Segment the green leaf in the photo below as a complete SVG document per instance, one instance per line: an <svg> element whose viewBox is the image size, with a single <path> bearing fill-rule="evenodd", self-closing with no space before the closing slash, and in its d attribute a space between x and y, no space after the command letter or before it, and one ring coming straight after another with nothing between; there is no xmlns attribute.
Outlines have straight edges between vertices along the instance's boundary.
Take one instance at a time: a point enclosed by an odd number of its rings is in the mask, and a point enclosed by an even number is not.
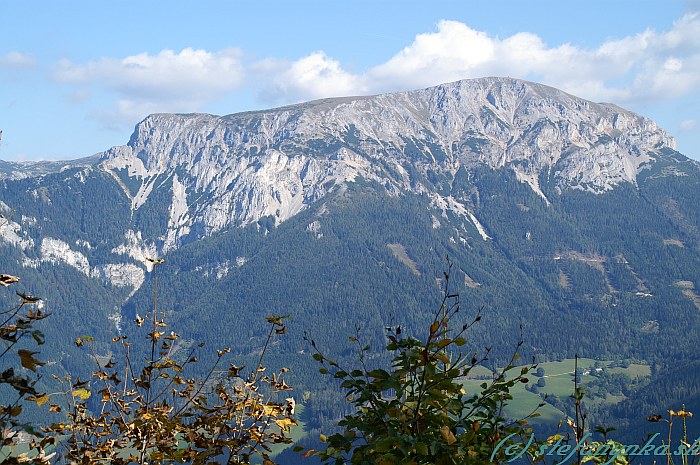
<svg viewBox="0 0 700 465"><path fill-rule="evenodd" d="M380 369L376 369L371 371L366 375L368 376L377 379L384 380L382 379L387 379L390 377L389 373L384 370Z"/></svg>
<svg viewBox="0 0 700 465"><path fill-rule="evenodd" d="M416 452L421 455L427 455L429 454L429 450L427 444L420 442L415 444L415 449L416 447Z"/></svg>
<svg viewBox="0 0 700 465"><path fill-rule="evenodd" d="M387 452L391 450L395 444L395 437L386 437L381 439L376 442L375 447L376 451L381 453L383 452Z"/></svg>

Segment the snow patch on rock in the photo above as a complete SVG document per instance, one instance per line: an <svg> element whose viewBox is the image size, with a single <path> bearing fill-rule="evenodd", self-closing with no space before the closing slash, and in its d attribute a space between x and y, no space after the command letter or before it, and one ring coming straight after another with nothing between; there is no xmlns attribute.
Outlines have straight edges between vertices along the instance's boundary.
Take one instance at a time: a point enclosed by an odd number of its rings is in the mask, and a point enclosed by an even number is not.
<svg viewBox="0 0 700 465"><path fill-rule="evenodd" d="M75 244L80 247L82 247L88 250L90 250L93 248L91 244L86 240L83 240L79 239L75 241Z"/></svg>

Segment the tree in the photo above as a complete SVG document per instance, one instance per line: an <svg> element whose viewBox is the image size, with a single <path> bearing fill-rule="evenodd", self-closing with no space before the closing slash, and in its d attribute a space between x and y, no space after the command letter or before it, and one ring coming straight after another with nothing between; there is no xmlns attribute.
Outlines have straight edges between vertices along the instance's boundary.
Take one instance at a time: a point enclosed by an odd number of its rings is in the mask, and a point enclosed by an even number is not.
<svg viewBox="0 0 700 465"><path fill-rule="evenodd" d="M468 375L473 368L486 359L488 352L481 359L473 352L461 353L466 343L465 332L481 318L479 312L470 323L453 330L450 321L460 310L459 295L449 293L449 273L445 273L444 297L424 340L404 336L400 327L387 327L387 350L394 355L389 369L367 367L369 346L360 344L357 337L349 338L359 349L360 368L344 369L320 352L312 339L314 358L322 364L320 371L338 380L354 410L337 424L343 430L328 437L320 435L326 446L325 450L311 451L325 462L340 464L471 464L493 462L505 462L508 458L504 452L508 445L520 442L527 443L531 432L525 420L509 423L502 414L503 406L511 397L509 391L517 383L527 383L525 376L535 366L523 367L517 376L507 377L517 359L517 351L506 367L489 383L482 384L480 393L471 395L466 393L459 379Z"/></svg>
<svg viewBox="0 0 700 465"><path fill-rule="evenodd" d="M290 388L283 379L286 368L267 376L262 362L273 337L286 333L285 316L268 317L269 331L257 364L250 372L234 364L223 369L222 365L230 349L217 349L215 361L202 380L187 376L188 368L199 361L195 354L204 344L189 348L174 331L167 334L164 313L157 310L157 292L156 271L164 260L150 260L153 265L154 281L153 307L144 318L136 317L137 328L149 327L146 337L149 356L141 367L135 362L136 352L126 336L115 337L113 342L123 347L122 367L112 360L102 360L92 348L93 337L77 338L76 344L89 350L89 355L96 367L91 383L64 377L66 403L70 406L66 421L53 424L50 429L53 433L68 437L63 443L65 459L71 463L102 463L106 461L112 464L186 462L191 464L220 463L250 463L254 456L259 456L265 464L272 463L269 454L271 444L292 442L286 434L296 423L292 417L292 407L285 399ZM88 400L94 394L100 395L97 411L89 409Z"/></svg>

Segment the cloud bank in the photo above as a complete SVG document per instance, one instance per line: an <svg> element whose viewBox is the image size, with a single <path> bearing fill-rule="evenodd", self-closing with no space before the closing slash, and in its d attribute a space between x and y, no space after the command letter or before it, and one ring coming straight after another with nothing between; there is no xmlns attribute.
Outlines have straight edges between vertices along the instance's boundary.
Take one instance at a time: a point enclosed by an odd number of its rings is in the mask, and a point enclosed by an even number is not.
<svg viewBox="0 0 700 465"><path fill-rule="evenodd" d="M412 43L385 62L361 74L346 73L332 58L316 52L289 65L296 73L284 72L284 85L273 83L275 90L272 95L284 95L293 100L316 96L322 88L324 96L421 88L460 79L490 76L506 76L533 80L557 87L576 95L596 101L609 101L624 104L679 97L696 90L700 84L700 16L693 12L678 20L668 32L648 30L617 40L609 40L591 51L568 44L549 46L537 35L525 32L501 39L473 29L462 23L454 21L440 21L436 32L419 34ZM335 88L325 75L314 71L323 66L333 70L333 75L341 76ZM303 63L312 59L317 62L317 67L304 71Z"/></svg>
<svg viewBox="0 0 700 465"><path fill-rule="evenodd" d="M0 56L0 69L14 69L31 68L35 66L36 62L34 58L29 55L19 52L15 51L11 51L4 55L5 56Z"/></svg>
<svg viewBox="0 0 700 465"><path fill-rule="evenodd" d="M82 64L63 61L56 66L54 76L60 82L74 86L78 90L94 87L114 95L113 106L97 117L129 120L130 124L151 112L170 111L199 111L208 104L242 89L247 89L266 104L284 104L319 98L366 94L421 88L461 79L489 76L507 76L538 81L591 100L612 102L624 105L672 99L696 92L700 85L700 13L690 10L667 31L646 30L630 36L608 41L593 49L585 49L569 43L548 46L537 34L522 32L502 39L474 29L461 22L444 20L438 23L435 31L417 35L413 41L384 62L360 72L351 72L338 60L321 51L315 51L294 61L271 58L246 63L241 49L229 48L214 52L187 48L179 52L164 50L156 55L142 54L119 58L107 58ZM23 55L0 57L0 64L13 61L21 64Z"/></svg>
<svg viewBox="0 0 700 465"><path fill-rule="evenodd" d="M119 59L107 58L83 64L75 64L64 59L55 67L54 78L59 82L75 85L79 88L94 85L115 94L117 102L113 108L96 115L106 120L126 120L131 122L153 112L182 112L195 111L211 101L239 86L245 73L241 60L242 52L234 47L215 52L187 48L177 53L171 50L164 50L154 56L144 53Z"/></svg>

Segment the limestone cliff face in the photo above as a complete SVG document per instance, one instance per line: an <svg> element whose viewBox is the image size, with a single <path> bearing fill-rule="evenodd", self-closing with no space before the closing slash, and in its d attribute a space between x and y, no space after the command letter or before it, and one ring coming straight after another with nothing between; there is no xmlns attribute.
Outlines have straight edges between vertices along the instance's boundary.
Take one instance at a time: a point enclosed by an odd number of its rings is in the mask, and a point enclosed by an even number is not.
<svg viewBox="0 0 700 465"><path fill-rule="evenodd" d="M137 126L128 145L113 148L104 153L101 168L138 185L136 192L125 189L137 210L168 175L173 177L169 226L164 241L164 250L176 247L179 239L195 228L209 234L231 226L248 224L270 215L280 224L340 185L360 177L380 182L394 194L409 190L428 193L435 189L420 174L438 173L447 184L461 167L468 170L480 165L513 171L521 182L525 182L547 202L539 183L544 179L562 189L581 189L596 193L607 191L622 183L635 183L637 174L652 162L659 150L676 146L671 137L651 120L609 104L596 104L542 85L502 77L460 81L422 90L365 97L329 99L265 111L236 114L222 117L200 114L158 114L149 116Z"/></svg>

